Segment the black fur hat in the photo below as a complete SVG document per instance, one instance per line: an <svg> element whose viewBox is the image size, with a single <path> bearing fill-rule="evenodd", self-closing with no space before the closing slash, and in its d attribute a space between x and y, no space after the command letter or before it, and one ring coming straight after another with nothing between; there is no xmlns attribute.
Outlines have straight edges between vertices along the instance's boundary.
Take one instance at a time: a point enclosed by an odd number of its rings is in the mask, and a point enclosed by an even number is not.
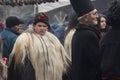
<svg viewBox="0 0 120 80"><path fill-rule="evenodd" d="M6 20L6 27L10 28L20 24L23 24L23 21L19 19L15 16L9 16Z"/></svg>
<svg viewBox="0 0 120 80"><path fill-rule="evenodd" d="M95 9L95 8L91 1L89 0L70 0L71 4L73 7L78 17L80 17L90 12Z"/></svg>

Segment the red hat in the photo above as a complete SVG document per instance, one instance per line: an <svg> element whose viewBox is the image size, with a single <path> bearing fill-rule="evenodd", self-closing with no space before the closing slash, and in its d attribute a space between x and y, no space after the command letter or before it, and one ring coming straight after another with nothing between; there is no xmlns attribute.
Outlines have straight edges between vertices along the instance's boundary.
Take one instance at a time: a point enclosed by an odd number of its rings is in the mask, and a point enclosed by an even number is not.
<svg viewBox="0 0 120 80"><path fill-rule="evenodd" d="M45 13L41 12L39 14L38 12L35 16L33 24L35 25L36 23L41 22L45 23L46 25L50 26L49 23L49 19L47 15Z"/></svg>
<svg viewBox="0 0 120 80"><path fill-rule="evenodd" d="M1 22L0 23L0 27L2 30L5 29L5 25Z"/></svg>

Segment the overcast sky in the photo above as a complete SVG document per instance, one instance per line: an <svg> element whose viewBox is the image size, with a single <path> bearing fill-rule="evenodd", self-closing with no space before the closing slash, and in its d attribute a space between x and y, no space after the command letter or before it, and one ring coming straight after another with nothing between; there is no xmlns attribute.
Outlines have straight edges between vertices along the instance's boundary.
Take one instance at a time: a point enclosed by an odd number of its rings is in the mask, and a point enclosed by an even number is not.
<svg viewBox="0 0 120 80"><path fill-rule="evenodd" d="M58 2L52 3L44 3L46 4L43 3L38 6L38 12L46 12L54 9L57 8L68 5L70 4L69 0L59 0Z"/></svg>

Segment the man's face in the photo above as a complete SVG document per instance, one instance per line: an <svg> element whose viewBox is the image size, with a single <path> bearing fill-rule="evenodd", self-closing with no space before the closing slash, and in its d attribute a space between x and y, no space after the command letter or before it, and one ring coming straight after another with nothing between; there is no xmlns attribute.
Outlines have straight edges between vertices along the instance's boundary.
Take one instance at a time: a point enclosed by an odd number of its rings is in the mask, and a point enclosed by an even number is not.
<svg viewBox="0 0 120 80"><path fill-rule="evenodd" d="M17 25L11 28L15 31L18 32L20 32L18 31L22 28L22 24L18 24L20 25Z"/></svg>
<svg viewBox="0 0 120 80"><path fill-rule="evenodd" d="M88 14L88 23L91 25L96 25L97 23L98 13L96 9L93 10L93 11Z"/></svg>

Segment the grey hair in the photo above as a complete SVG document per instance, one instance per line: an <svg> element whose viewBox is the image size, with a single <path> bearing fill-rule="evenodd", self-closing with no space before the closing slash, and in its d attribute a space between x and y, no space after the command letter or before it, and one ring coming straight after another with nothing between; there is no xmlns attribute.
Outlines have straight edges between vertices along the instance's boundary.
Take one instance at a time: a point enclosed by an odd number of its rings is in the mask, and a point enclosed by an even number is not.
<svg viewBox="0 0 120 80"><path fill-rule="evenodd" d="M80 17L78 17L78 20L81 20L82 19L87 15L91 14L95 9L93 10L88 13L87 13Z"/></svg>

